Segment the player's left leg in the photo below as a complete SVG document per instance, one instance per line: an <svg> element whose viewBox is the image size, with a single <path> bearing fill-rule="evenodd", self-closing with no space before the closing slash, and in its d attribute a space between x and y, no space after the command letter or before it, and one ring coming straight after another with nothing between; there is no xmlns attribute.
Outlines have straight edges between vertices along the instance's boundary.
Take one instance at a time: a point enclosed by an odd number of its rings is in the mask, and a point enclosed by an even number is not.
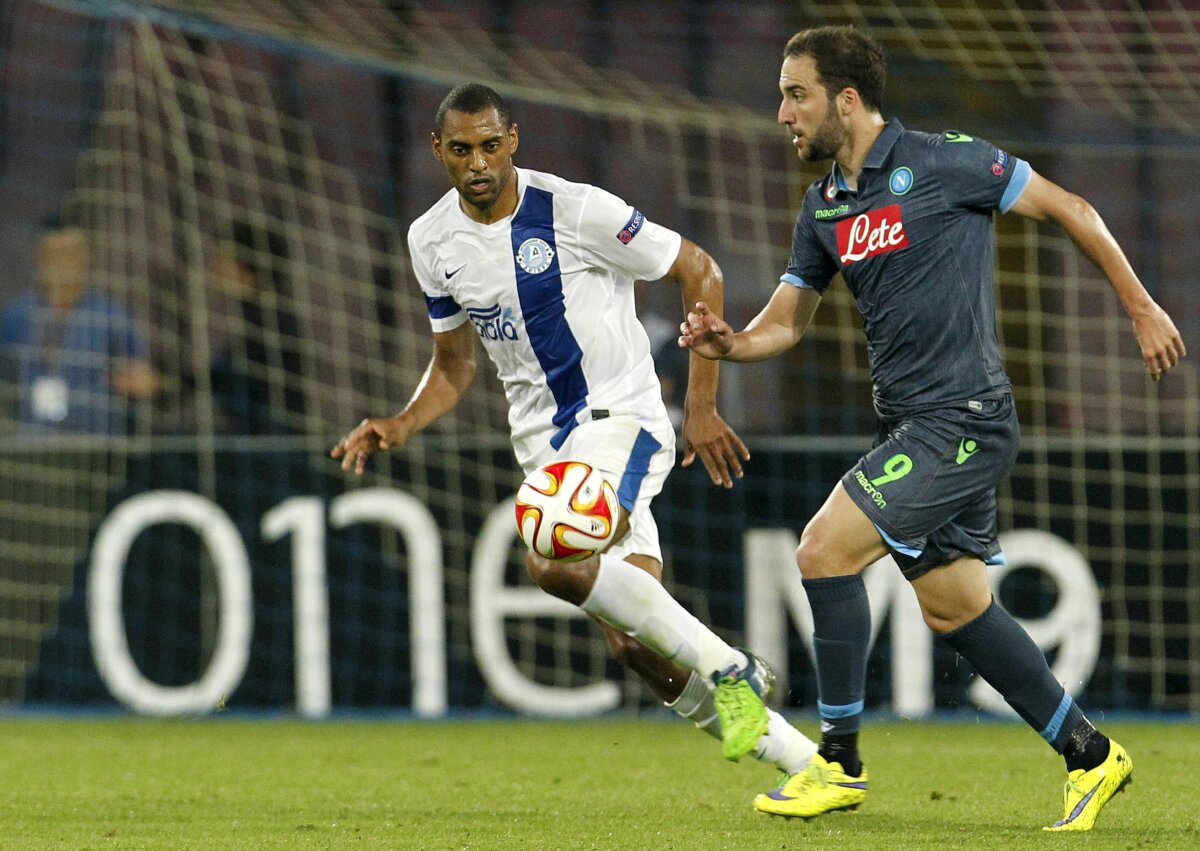
<svg viewBox="0 0 1200 851"><path fill-rule="evenodd" d="M1007 703L1064 758L1069 775L1064 796L1064 817L1047 830L1090 830L1106 802L1129 782L1133 763L1123 748L1096 730L1053 674L1042 651L1020 625L992 597L984 562L968 556L931 570L911 580L927 624L1003 696Z"/></svg>
<svg viewBox="0 0 1200 851"><path fill-rule="evenodd" d="M653 537L656 549L657 531L647 505L630 533L616 545L620 551L573 563L550 561L531 552L526 555L526 566L534 581L547 592L581 607L585 612L641 644L659 656L705 678L715 685L714 703L720 722L724 755L733 761L754 750L759 739L769 731L770 716L765 703L774 678L764 662L739 648L731 646L679 604L655 577L658 572L645 570L626 559L648 559L660 565L658 558L628 552Z"/></svg>
<svg viewBox="0 0 1200 851"><path fill-rule="evenodd" d="M610 651L615 658L635 673L677 715L692 722L696 728L719 741L723 740L721 725L715 704L713 684L709 679L661 657L635 639L597 619ZM768 731L761 736L749 755L758 761L774 766L789 776L806 769L816 751L816 744L778 713L768 708Z"/></svg>

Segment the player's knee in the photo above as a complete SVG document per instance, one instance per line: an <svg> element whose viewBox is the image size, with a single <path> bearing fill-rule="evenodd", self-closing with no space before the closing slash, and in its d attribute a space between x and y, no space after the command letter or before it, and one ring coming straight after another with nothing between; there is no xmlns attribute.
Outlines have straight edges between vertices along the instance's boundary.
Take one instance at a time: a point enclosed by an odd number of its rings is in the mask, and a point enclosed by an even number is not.
<svg viewBox="0 0 1200 851"><path fill-rule="evenodd" d="M975 601L964 599L951 602L942 602L936 605L931 605L923 601L921 607L923 619L931 631L938 635L944 635L966 625L977 618L986 609L986 605L981 608Z"/></svg>
<svg viewBox="0 0 1200 851"><path fill-rule="evenodd" d="M796 562L803 578L812 579L838 575L845 572L847 565L841 564L835 551L834 542L818 519L814 518L803 531L800 543L796 551Z"/></svg>
<svg viewBox="0 0 1200 851"><path fill-rule="evenodd" d="M525 554L525 565L528 574L538 587L554 596L561 596L560 587L563 583L561 564L541 557L530 551Z"/></svg>
<svg viewBox="0 0 1200 851"><path fill-rule="evenodd" d="M923 608L922 615L925 623L930 630L938 635L943 635L953 630L955 627L952 619L948 618L941 613L931 611Z"/></svg>
<svg viewBox="0 0 1200 851"><path fill-rule="evenodd" d="M587 565L583 562L571 563L561 562L545 559L530 551L526 553L525 563L527 571L532 580L544 591L556 597L576 605L582 604L589 594L594 581L595 571L586 569Z"/></svg>

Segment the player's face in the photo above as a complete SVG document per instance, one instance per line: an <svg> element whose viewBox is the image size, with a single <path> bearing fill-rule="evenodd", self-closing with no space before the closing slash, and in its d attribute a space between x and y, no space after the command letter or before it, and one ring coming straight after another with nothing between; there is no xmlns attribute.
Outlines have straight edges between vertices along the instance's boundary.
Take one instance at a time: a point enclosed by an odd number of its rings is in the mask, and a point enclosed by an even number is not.
<svg viewBox="0 0 1200 851"><path fill-rule="evenodd" d="M432 140L435 154L444 164L451 182L463 201L463 209L473 218L480 221L493 221L513 213L516 205L516 186L512 156L519 146L516 124L505 127L495 109L490 108L478 113L465 113L452 110L446 113L440 139L435 133Z"/></svg>
<svg viewBox="0 0 1200 851"><path fill-rule="evenodd" d="M830 99L818 76L815 60L807 55L786 57L782 66L779 84L782 98L777 120L788 127L792 134L792 141L801 160L814 161L836 158L837 153L847 144L849 132L842 122L834 100Z"/></svg>

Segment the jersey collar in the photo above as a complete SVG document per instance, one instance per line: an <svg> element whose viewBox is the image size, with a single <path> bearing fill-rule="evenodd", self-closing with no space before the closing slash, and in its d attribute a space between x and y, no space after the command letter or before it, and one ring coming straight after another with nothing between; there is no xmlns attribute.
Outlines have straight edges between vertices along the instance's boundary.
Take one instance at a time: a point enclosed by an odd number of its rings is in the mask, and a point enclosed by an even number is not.
<svg viewBox="0 0 1200 851"><path fill-rule="evenodd" d="M830 178L831 183L836 187L836 191L830 193L829 201L843 193L853 193L846 181L838 164L835 159L833 163Z"/></svg>
<svg viewBox="0 0 1200 851"><path fill-rule="evenodd" d="M881 168L904 130L903 126L898 119L893 118L887 122L869 152L864 162L863 168L871 168L876 169Z"/></svg>
<svg viewBox="0 0 1200 851"><path fill-rule="evenodd" d="M893 118L886 123L878 138L874 142L864 162L863 169L877 169L883 166L900 136L904 131L904 127L898 119ZM852 192L837 162L833 162L831 173L831 179L837 187L839 194Z"/></svg>

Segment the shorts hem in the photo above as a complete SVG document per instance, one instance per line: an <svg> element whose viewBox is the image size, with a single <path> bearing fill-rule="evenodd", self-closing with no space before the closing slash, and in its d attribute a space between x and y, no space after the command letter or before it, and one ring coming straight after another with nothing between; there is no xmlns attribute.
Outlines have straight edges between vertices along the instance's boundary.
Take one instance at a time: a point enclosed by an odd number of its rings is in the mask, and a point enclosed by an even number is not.
<svg viewBox="0 0 1200 851"><path fill-rule="evenodd" d="M915 550L923 551L925 547L914 543L907 536L897 532L891 524L885 521L874 502L869 495L857 488L850 486L858 484L847 474L840 480L844 489L855 504L859 507L881 534L882 539L885 533L890 538ZM884 540L890 551L893 547L885 538Z"/></svg>
<svg viewBox="0 0 1200 851"><path fill-rule="evenodd" d="M912 559L905 557L903 563L900 558L895 558L906 580L911 582L937 569L948 565L960 559L967 558L973 558L981 561L986 565L995 565L994 556L1000 552L997 546L989 555L957 549L949 552L941 552L928 558Z"/></svg>

